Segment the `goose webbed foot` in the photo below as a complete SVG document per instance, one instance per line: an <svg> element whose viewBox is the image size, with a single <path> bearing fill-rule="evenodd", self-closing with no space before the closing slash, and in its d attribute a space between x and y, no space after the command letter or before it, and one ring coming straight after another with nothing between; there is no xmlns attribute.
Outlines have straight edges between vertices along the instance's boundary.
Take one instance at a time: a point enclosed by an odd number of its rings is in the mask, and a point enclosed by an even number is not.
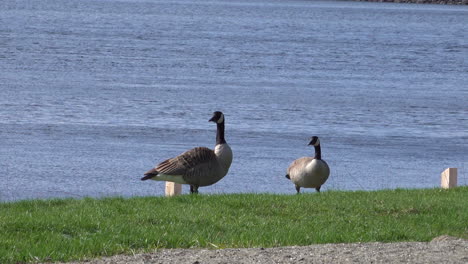
<svg viewBox="0 0 468 264"><path fill-rule="evenodd" d="M198 194L198 190L199 186L195 185L190 185L190 193L193 194Z"/></svg>
<svg viewBox="0 0 468 264"><path fill-rule="evenodd" d="M320 192L321 186L319 186L315 188L317 192L321 193Z"/></svg>
<svg viewBox="0 0 468 264"><path fill-rule="evenodd" d="M296 185L295 187L298 195L300 192L300 186Z"/></svg>

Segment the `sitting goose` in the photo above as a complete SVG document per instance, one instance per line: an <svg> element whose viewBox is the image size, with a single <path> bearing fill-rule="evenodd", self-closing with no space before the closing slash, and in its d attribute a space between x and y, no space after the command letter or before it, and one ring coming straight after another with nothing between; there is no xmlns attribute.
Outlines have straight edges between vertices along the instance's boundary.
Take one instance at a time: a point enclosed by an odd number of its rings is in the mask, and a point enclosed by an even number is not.
<svg viewBox="0 0 468 264"><path fill-rule="evenodd" d="M319 138L317 136L313 136L309 144L307 145L313 145L315 149L315 157L304 157L297 159L291 163L287 170L286 178L291 180L295 185L298 194L301 187L308 188L315 188L319 192L322 185L325 183L329 176L330 172L329 166L325 161L321 159L321 150Z"/></svg>
<svg viewBox="0 0 468 264"><path fill-rule="evenodd" d="M231 148L226 142L224 136L225 124L224 113L217 111L212 114L214 115L209 121L217 123L217 128L216 145L214 151L205 147L197 147L187 151L175 157L162 162L154 168L145 173L142 181L149 179L159 181L168 181L183 184L190 184L190 193L198 193L199 186L209 186L221 180L227 173L231 164L233 156Z"/></svg>

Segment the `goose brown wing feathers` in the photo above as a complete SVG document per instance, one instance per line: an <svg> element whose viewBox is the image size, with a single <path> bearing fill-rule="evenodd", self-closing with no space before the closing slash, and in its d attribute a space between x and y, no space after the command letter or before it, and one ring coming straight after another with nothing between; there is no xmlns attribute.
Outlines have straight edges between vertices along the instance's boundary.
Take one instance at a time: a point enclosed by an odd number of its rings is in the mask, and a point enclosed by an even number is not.
<svg viewBox="0 0 468 264"><path fill-rule="evenodd" d="M314 158L308 157L303 157L293 161L288 168L287 173L289 174L293 173L293 174L297 173L302 170L306 167L307 163L308 163Z"/></svg>
<svg viewBox="0 0 468 264"><path fill-rule="evenodd" d="M160 173L168 175L185 175L189 172L194 170L198 167L203 166L208 163L216 161L216 156L213 150L205 147L196 147L181 154L176 157L163 161L154 169Z"/></svg>

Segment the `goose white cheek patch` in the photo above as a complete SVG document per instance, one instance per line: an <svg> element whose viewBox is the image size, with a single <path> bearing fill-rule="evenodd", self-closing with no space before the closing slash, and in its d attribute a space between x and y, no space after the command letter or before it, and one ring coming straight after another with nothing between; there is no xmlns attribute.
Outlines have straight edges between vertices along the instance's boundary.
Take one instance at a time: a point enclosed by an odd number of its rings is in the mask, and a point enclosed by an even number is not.
<svg viewBox="0 0 468 264"><path fill-rule="evenodd" d="M314 145L314 146L318 146L320 143L319 139L317 139L317 140Z"/></svg>
<svg viewBox="0 0 468 264"><path fill-rule="evenodd" d="M217 122L218 123L223 123L224 121L224 116L223 113Z"/></svg>

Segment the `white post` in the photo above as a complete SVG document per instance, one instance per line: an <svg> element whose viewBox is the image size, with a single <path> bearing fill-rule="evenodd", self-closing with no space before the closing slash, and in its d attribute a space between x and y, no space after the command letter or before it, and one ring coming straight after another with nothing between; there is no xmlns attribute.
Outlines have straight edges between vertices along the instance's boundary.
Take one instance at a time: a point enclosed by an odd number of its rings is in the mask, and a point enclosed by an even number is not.
<svg viewBox="0 0 468 264"><path fill-rule="evenodd" d="M457 187L457 168L448 168L442 172L441 177L441 187L445 189Z"/></svg>
<svg viewBox="0 0 468 264"><path fill-rule="evenodd" d="M182 185L177 183L171 182L166 182L165 191L165 195L168 196L173 196L180 195L182 191Z"/></svg>

